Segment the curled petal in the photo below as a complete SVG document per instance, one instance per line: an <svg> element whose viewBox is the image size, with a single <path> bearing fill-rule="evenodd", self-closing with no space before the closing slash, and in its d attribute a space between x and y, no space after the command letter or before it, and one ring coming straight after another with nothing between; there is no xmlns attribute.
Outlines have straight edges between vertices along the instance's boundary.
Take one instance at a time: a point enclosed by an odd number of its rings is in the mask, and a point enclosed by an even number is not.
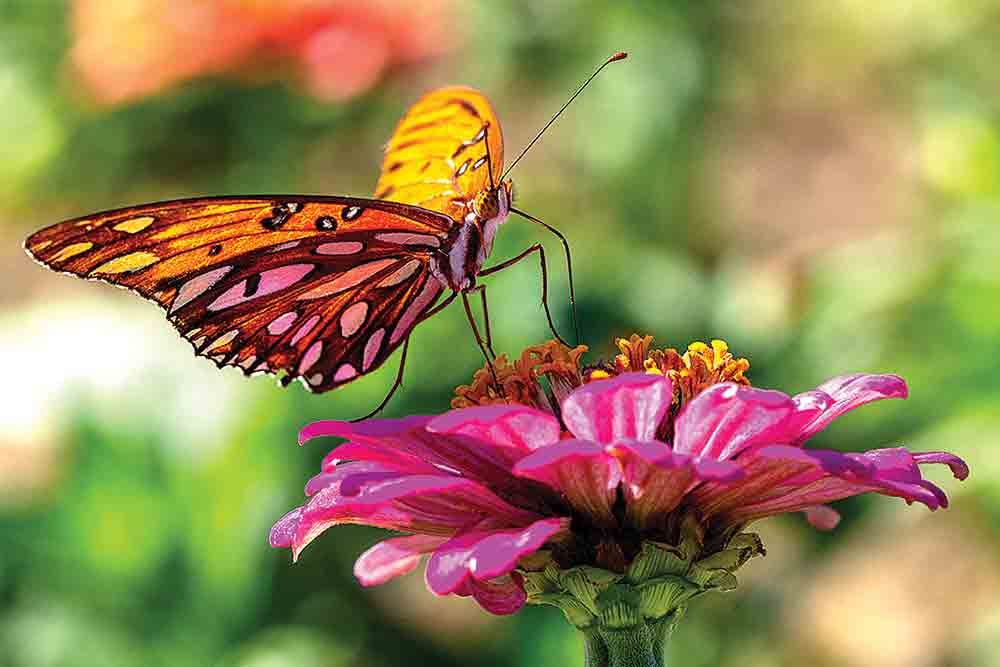
<svg viewBox="0 0 1000 667"><path fill-rule="evenodd" d="M300 445L315 437L333 436L348 439L377 439L423 428L433 418L428 416L411 416L399 419L371 419L360 422L354 422L338 420L327 420L310 423L300 431L299 438Z"/></svg>
<svg viewBox="0 0 1000 667"><path fill-rule="evenodd" d="M833 401L811 421L803 425L794 442L801 444L823 429L836 418L860 406L873 401L889 398L907 398L907 387L905 381L898 376L889 374L877 375L859 373L832 378L819 386L818 390L829 395Z"/></svg>
<svg viewBox="0 0 1000 667"><path fill-rule="evenodd" d="M431 420L427 427L430 432L460 434L489 443L509 452L512 462L541 447L558 441L560 437L560 424L553 416L526 406L512 405L473 407L452 411Z"/></svg>
<svg viewBox="0 0 1000 667"><path fill-rule="evenodd" d="M833 530L840 523L841 517L837 511L826 505L817 505L805 509L804 512L809 523L819 530L828 531Z"/></svg>
<svg viewBox="0 0 1000 667"><path fill-rule="evenodd" d="M429 553L448 541L448 537L437 537L422 535L413 535L385 540L375 545L362 554L355 563L354 575L363 586L372 586L381 584L411 571L418 565L423 555Z"/></svg>
<svg viewBox="0 0 1000 667"><path fill-rule="evenodd" d="M567 528L570 519L551 518L537 521L523 529L511 530L475 531L458 535L435 550L428 563L426 573L427 584L431 591L438 595L445 595L463 590L470 580L481 582L491 580L510 573L521 558L538 550L551 538Z"/></svg>
<svg viewBox="0 0 1000 667"><path fill-rule="evenodd" d="M764 390L721 382L706 389L682 409L676 420L674 450L697 457L709 457L721 460L731 459L745 449L787 441L789 424L797 420L797 407L788 396L780 392Z"/></svg>
<svg viewBox="0 0 1000 667"><path fill-rule="evenodd" d="M510 575L487 581L467 580L462 588L453 592L457 595L464 597L472 596L485 611L498 615L510 615L521 609L527 600L525 589L515 572Z"/></svg>
<svg viewBox="0 0 1000 667"><path fill-rule="evenodd" d="M910 503L919 501L932 510L947 506L948 499L942 490L922 477L913 456L903 448L875 450L858 454L819 450L806 450L791 446L773 446L756 452L748 470L750 481L770 476L772 483L768 485L754 484L751 493L745 495L738 504L728 503L728 510L722 510L734 520L745 521L781 513L807 510L811 507L867 492L900 497Z"/></svg>
<svg viewBox="0 0 1000 667"><path fill-rule="evenodd" d="M641 373L627 373L614 378L591 383L575 390L562 404L562 418L569 431L578 438L609 445L619 439L654 440L657 429L670 407L672 400L672 386L670 381L662 375Z"/></svg>
<svg viewBox="0 0 1000 667"><path fill-rule="evenodd" d="M294 537L300 523L304 507L298 507L288 512L272 526L269 535L269 545L276 548L291 548L294 542Z"/></svg>
<svg viewBox="0 0 1000 667"><path fill-rule="evenodd" d="M965 461L959 457L946 452L926 452L912 454L914 461L918 464L943 464L949 466L954 477L959 480L965 480L969 474L969 468Z"/></svg>
<svg viewBox="0 0 1000 667"><path fill-rule="evenodd" d="M591 441L569 439L540 449L517 463L513 471L515 475L540 482L560 492L574 509L587 514L600 525L608 526L614 523L612 510L617 488L622 478L621 468L617 460L605 452L605 448Z"/></svg>

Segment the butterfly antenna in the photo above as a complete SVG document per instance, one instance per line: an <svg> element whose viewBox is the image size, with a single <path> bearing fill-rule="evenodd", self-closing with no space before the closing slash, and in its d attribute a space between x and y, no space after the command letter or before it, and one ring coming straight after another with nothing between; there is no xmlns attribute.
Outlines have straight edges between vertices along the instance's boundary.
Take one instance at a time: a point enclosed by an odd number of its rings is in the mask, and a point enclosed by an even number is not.
<svg viewBox="0 0 1000 667"><path fill-rule="evenodd" d="M501 177L502 182L516 165L545 132L559 117L565 110L576 98L605 67L611 63L623 60L627 58L627 53L623 52L618 52L609 58L599 67L590 76L559 110L544 126L504 172Z"/></svg>

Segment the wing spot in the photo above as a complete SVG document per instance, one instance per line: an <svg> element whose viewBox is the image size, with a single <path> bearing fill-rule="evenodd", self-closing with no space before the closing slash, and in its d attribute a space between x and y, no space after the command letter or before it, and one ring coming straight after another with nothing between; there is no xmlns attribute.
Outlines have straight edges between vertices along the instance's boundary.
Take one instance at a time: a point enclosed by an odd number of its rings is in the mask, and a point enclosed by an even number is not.
<svg viewBox="0 0 1000 667"><path fill-rule="evenodd" d="M151 216L140 216L122 221L114 225L112 229L125 232L132 234L142 231L155 222L155 218Z"/></svg>
<svg viewBox="0 0 1000 667"><path fill-rule="evenodd" d="M377 284L376 287L381 288L389 287L397 285L403 282L412 276L418 270L422 263L419 259L412 260Z"/></svg>
<svg viewBox="0 0 1000 667"><path fill-rule="evenodd" d="M347 222L354 220L360 216L364 210L364 208L356 206L352 206L345 209L342 214L342 219Z"/></svg>
<svg viewBox="0 0 1000 667"><path fill-rule="evenodd" d="M347 362L339 367L334 376L333 381L336 383L342 383L352 379L358 375L356 368Z"/></svg>
<svg viewBox="0 0 1000 667"><path fill-rule="evenodd" d="M376 192L373 196L377 199L383 199L392 195L396 190L395 186L390 185L385 187L381 190Z"/></svg>
<svg viewBox="0 0 1000 667"><path fill-rule="evenodd" d="M352 305L345 310L340 319L341 332L344 338L349 338L358 332L358 330L365 324L369 309L368 302L362 301Z"/></svg>
<svg viewBox="0 0 1000 667"><path fill-rule="evenodd" d="M58 251L55 255L50 258L50 262L55 263L65 261L90 249L95 245L91 242L83 242L79 243L75 243L67 246Z"/></svg>
<svg viewBox="0 0 1000 667"><path fill-rule="evenodd" d="M297 311L289 311L279 316L270 322L267 327L267 332L271 335L277 336L286 333L291 327L298 317Z"/></svg>
<svg viewBox="0 0 1000 667"><path fill-rule="evenodd" d="M334 231L337 227L337 222L332 216L321 216L316 219L315 224L318 231Z"/></svg>
<svg viewBox="0 0 1000 667"><path fill-rule="evenodd" d="M339 274L327 281L296 297L299 300L309 300L329 296L355 287L389 266L397 263L399 260L395 258L387 258L358 265L343 273Z"/></svg>
<svg viewBox="0 0 1000 667"><path fill-rule="evenodd" d="M237 364L242 368L247 371L249 371L257 359L256 355L251 355Z"/></svg>
<svg viewBox="0 0 1000 667"><path fill-rule="evenodd" d="M370 336L365 346L364 351L363 364L362 368L363 372L368 372L378 355L381 349L382 342L386 333L386 328L380 328Z"/></svg>
<svg viewBox="0 0 1000 667"><path fill-rule="evenodd" d="M208 305L208 310L213 311L221 310L263 296L282 290L304 279L316 267L311 264L291 264L267 270L259 274L257 289L252 293L247 292L250 279L245 280L235 285Z"/></svg>
<svg viewBox="0 0 1000 667"><path fill-rule="evenodd" d="M138 251L111 260L106 262L90 272L91 275L100 273L107 274L117 274L137 271L145 268L161 260L156 254L146 251Z"/></svg>
<svg viewBox="0 0 1000 667"><path fill-rule="evenodd" d="M180 288L174 301L171 306L168 314L172 314L178 309L200 296L210 289L223 277L232 270L233 266L223 266L199 275L185 282ZM188 333L192 336L197 330Z"/></svg>
<svg viewBox="0 0 1000 667"><path fill-rule="evenodd" d="M469 169L471 162L471 158L465 160L455 172L456 177L461 177Z"/></svg>
<svg viewBox="0 0 1000 667"><path fill-rule="evenodd" d="M433 235L408 232L388 232L384 233L376 234L376 239L388 243L402 245L417 245L437 248L441 246L441 241L439 237Z"/></svg>
<svg viewBox="0 0 1000 667"><path fill-rule="evenodd" d="M268 254L272 254L296 247L300 244L300 240L295 240L293 241L287 242L273 247L267 250Z"/></svg>
<svg viewBox="0 0 1000 667"><path fill-rule="evenodd" d="M474 162L472 166L473 171L478 169L486 163L487 159L485 155Z"/></svg>
<svg viewBox="0 0 1000 667"><path fill-rule="evenodd" d="M260 224L265 230L272 231L279 229L283 226L291 219L292 215L298 212L301 208L301 204L297 202L288 202L274 206L271 211L272 217L263 219Z"/></svg>
<svg viewBox="0 0 1000 667"><path fill-rule="evenodd" d="M303 374L319 361L322 353L323 345L323 341L315 341L307 350L301 360L298 369L298 373L299 375Z"/></svg>
<svg viewBox="0 0 1000 667"><path fill-rule="evenodd" d="M316 247L315 252L320 255L338 256L355 254L361 252L364 248L363 243L358 241L344 241L340 242L334 242L322 244Z"/></svg>
<svg viewBox="0 0 1000 667"><path fill-rule="evenodd" d="M222 244L216 244L211 246L207 254L210 256L215 256L219 254L222 250Z"/></svg>
<svg viewBox="0 0 1000 667"><path fill-rule="evenodd" d="M323 374L317 373L310 376L306 381L312 386L317 386L323 383Z"/></svg>
<svg viewBox="0 0 1000 667"><path fill-rule="evenodd" d="M320 315L316 314L309 318L306 322L302 324L293 336L290 342L292 346L296 345L298 342L312 331L321 319Z"/></svg>
<svg viewBox="0 0 1000 667"><path fill-rule="evenodd" d="M207 347L201 353L207 353L227 345L233 341L239 334L239 329L234 329L227 332L215 340Z"/></svg>

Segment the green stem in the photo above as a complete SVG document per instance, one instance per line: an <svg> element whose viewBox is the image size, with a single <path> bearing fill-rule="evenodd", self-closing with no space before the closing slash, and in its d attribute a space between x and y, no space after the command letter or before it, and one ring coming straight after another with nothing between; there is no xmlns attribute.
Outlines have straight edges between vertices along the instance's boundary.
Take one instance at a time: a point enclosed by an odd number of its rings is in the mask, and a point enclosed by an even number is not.
<svg viewBox="0 0 1000 667"><path fill-rule="evenodd" d="M665 667L664 646L671 627L671 618L622 629L598 628L589 628L584 630L586 642L585 651L585 667Z"/></svg>

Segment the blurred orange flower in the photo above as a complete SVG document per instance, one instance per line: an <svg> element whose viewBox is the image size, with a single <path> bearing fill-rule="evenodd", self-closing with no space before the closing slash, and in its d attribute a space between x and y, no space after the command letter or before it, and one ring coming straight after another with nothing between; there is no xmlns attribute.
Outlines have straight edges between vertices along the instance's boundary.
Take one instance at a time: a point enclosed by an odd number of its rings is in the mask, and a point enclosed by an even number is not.
<svg viewBox="0 0 1000 667"><path fill-rule="evenodd" d="M424 0L418 4L400 0L379 0L361 3L344 0L289 0L279 3L260 0L75 0L73 8L74 43L71 54L72 66L101 104L116 105L152 95L180 82L204 75L266 70L268 66L283 66L282 73L301 80L310 93L325 100L343 100L366 92L390 67L409 64L438 54L454 46L457 31L450 29L456 11L452 0Z"/></svg>

